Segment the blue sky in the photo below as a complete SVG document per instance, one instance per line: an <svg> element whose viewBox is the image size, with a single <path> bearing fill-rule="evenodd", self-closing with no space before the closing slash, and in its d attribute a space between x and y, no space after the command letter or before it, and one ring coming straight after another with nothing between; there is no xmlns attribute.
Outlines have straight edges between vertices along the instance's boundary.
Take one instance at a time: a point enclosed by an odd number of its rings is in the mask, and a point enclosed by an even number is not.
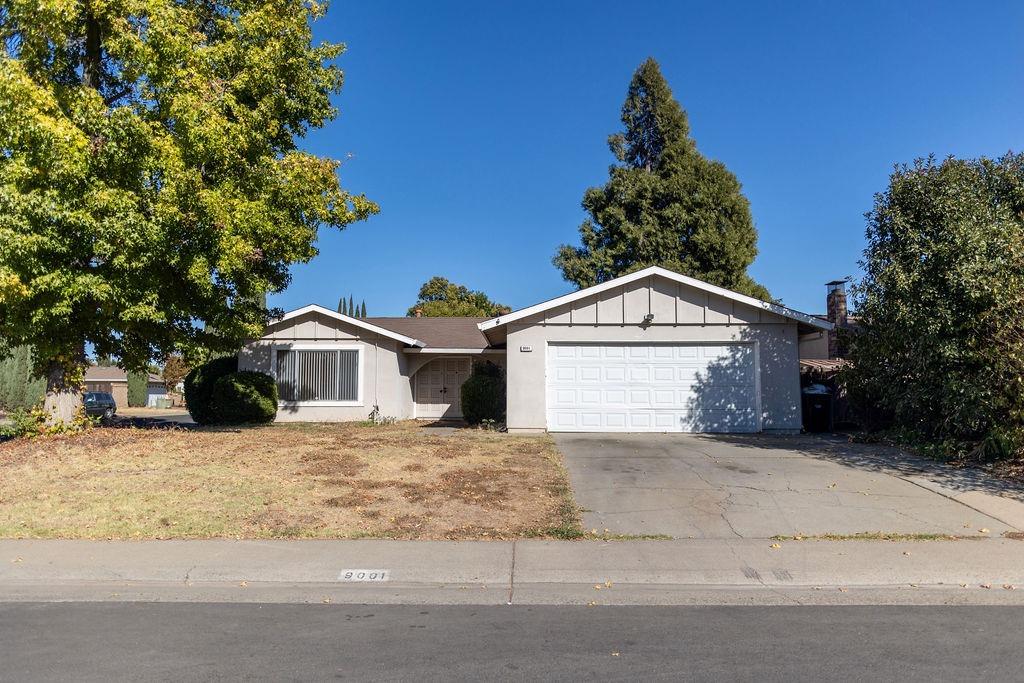
<svg viewBox="0 0 1024 683"><path fill-rule="evenodd" d="M689 117L700 152L725 163L743 183L759 233L759 255L749 272L792 308L814 312L824 308L825 281L858 273L866 212L894 166L923 155L994 156L1024 147L1024 2L865 2L441 2L336 1L315 29L317 38L347 43L348 51L339 61L346 75L338 119L303 142L311 152L346 160L340 174L345 188L365 193L381 205L381 214L342 231L322 230L317 259L293 269L293 285L269 301L288 310L311 302L334 307L342 294L366 300L370 315L403 315L425 279L441 274L517 309L573 290L550 262L559 243L576 243L584 189L605 182L611 158L605 139L619 128L619 111L632 73L646 56L654 56Z"/></svg>

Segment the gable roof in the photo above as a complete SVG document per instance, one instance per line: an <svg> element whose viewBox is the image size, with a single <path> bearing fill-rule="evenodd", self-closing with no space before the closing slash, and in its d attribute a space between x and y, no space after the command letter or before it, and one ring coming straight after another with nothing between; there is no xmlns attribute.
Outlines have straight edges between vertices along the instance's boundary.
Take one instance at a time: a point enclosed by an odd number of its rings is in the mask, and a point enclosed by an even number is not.
<svg viewBox="0 0 1024 683"><path fill-rule="evenodd" d="M763 301L674 272L658 266L651 266L641 270L559 297L501 316L493 318L479 324L479 329L484 332L520 319L588 297L650 276L655 275L753 307L804 323L813 327L824 330L832 329L832 324L810 314L802 313L778 304Z"/></svg>
<svg viewBox="0 0 1024 683"><path fill-rule="evenodd" d="M364 319L355 318L315 304L311 304L288 312L273 322L283 322L302 315L313 312L329 317L383 336L394 339L411 346L424 347L427 343L406 335L371 323Z"/></svg>
<svg viewBox="0 0 1024 683"><path fill-rule="evenodd" d="M464 349L483 349L489 346L489 342L478 327L479 323L486 321L487 317L368 317L360 320L421 340L427 348Z"/></svg>

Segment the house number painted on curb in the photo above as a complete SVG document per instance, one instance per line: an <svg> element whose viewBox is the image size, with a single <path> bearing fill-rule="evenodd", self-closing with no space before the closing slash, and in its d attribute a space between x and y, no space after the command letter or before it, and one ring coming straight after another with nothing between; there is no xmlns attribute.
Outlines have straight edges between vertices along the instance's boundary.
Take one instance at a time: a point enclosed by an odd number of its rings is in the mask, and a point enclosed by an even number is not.
<svg viewBox="0 0 1024 683"><path fill-rule="evenodd" d="M339 573L338 580L344 582L360 582L383 581L388 581L388 570L380 569L344 569Z"/></svg>

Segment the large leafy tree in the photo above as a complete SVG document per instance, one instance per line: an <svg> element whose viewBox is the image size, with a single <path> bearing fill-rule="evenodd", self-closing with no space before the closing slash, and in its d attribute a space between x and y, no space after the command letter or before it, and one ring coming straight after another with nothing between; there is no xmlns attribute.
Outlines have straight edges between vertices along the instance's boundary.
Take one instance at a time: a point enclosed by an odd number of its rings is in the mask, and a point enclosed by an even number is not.
<svg viewBox="0 0 1024 683"><path fill-rule="evenodd" d="M473 291L464 286L453 283L443 277L435 276L428 281L420 288L418 301L408 311L407 315L412 316L419 314L428 317L457 317L461 316L480 317L491 317L508 313L511 309L507 306L491 301L483 291Z"/></svg>
<svg viewBox="0 0 1024 683"><path fill-rule="evenodd" d="M297 139L336 116L330 97L341 89L343 73L333 64L344 46L312 43L311 23L323 15L325 4L303 0L47 0L5 0L0 5L0 325L8 345L32 344L37 368L48 380L46 405L53 421L70 419L76 410L87 343L100 355L114 355L125 369L143 371L150 361L178 351L190 357L204 349L231 351L241 339L258 335L271 314L264 305L265 292L281 291L289 282L288 266L312 259L320 226L341 228L378 210L370 200L341 189L337 162L298 150Z"/></svg>
<svg viewBox="0 0 1024 683"><path fill-rule="evenodd" d="M921 443L935 445L946 451L966 447L997 456L1020 452L1024 445L1024 250L1024 155L1009 155L997 160L926 159L894 170L887 191L876 196L874 208L868 215L867 246L862 264L865 274L854 290L861 330L850 338L852 368L846 373L851 399L872 428L893 428Z"/></svg>
<svg viewBox="0 0 1024 683"><path fill-rule="evenodd" d="M611 136L608 144L618 163L611 165L609 181L602 187L588 188L581 204L589 216L579 228L582 246L561 245L553 260L566 279L583 288L656 264L760 299L769 299L769 292L750 278L746 270L757 254L757 237L748 203L735 176L720 162L709 160L699 153L690 133L687 115L675 99L654 58L646 60L634 73L622 111L623 132Z"/></svg>

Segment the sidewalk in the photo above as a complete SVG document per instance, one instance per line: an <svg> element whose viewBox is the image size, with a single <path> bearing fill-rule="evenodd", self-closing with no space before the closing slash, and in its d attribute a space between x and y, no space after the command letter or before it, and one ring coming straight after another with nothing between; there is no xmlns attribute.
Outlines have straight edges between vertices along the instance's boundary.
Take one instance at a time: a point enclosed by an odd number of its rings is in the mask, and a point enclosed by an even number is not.
<svg viewBox="0 0 1024 683"><path fill-rule="evenodd" d="M774 544L767 540L583 541L452 542L367 540L353 541L154 541L124 542L0 540L0 601L141 600L196 602L323 602L371 604L795 604L1024 604L1024 540L1001 539L904 542L854 541L797 541ZM364 570L363 579L386 571L386 581L354 581Z"/></svg>

